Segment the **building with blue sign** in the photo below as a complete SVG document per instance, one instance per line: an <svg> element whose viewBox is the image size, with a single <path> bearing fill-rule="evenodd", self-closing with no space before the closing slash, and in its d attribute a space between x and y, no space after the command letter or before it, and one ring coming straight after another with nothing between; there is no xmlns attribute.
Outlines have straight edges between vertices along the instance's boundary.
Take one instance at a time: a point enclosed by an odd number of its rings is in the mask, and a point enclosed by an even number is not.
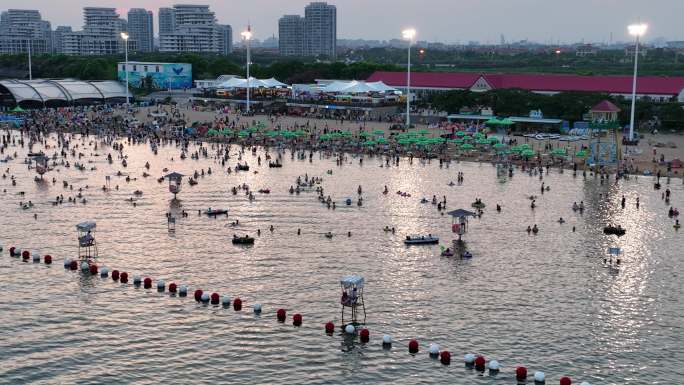
<svg viewBox="0 0 684 385"><path fill-rule="evenodd" d="M126 82L126 72L128 72L128 80L130 87L135 88L170 89L189 89L193 87L192 72L192 65L188 63L167 63L137 62L129 61L126 68L126 62L119 62L117 68L118 80L122 82ZM147 78L151 81L151 85L145 84Z"/></svg>

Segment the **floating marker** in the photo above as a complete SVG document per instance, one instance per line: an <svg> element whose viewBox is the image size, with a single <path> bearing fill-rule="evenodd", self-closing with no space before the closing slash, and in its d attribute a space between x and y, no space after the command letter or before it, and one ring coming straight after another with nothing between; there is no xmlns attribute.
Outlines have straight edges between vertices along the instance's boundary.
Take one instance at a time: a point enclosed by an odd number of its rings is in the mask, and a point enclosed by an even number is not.
<svg viewBox="0 0 684 385"><path fill-rule="evenodd" d="M123 283L127 283L128 281L128 273L126 272L122 272L120 275L120 282Z"/></svg>
<svg viewBox="0 0 684 385"><path fill-rule="evenodd" d="M103 277L107 277L109 272L108 268L106 267L102 267L100 270L100 276Z"/></svg>
<svg viewBox="0 0 684 385"><path fill-rule="evenodd" d="M408 348L409 352L414 354L418 352L419 350L419 344L417 340L413 339L409 341Z"/></svg>
<svg viewBox="0 0 684 385"><path fill-rule="evenodd" d="M277 310L276 315L278 322L284 322L286 318L286 310L281 308Z"/></svg>
<svg viewBox="0 0 684 385"><path fill-rule="evenodd" d="M258 304L253 305L253 312L256 314L260 314L262 312L262 308L261 304L256 303Z"/></svg>
<svg viewBox="0 0 684 385"><path fill-rule="evenodd" d="M440 355L440 360L443 365L448 365L450 364L451 356L450 352L446 351L442 351Z"/></svg>
<svg viewBox="0 0 684 385"><path fill-rule="evenodd" d="M303 322L302 317L302 315L297 313L293 315L293 325L296 326L301 326L302 322Z"/></svg>
<svg viewBox="0 0 684 385"><path fill-rule="evenodd" d="M545 381L545 373L540 371L536 371L534 374L534 381L538 383L544 383ZM516 376L519 380L520 378L518 375L518 371L520 368L517 368L516 371ZM526 377L526 370L524 372L524 376L521 377L524 378ZM523 369L525 369L526 368L522 368Z"/></svg>
<svg viewBox="0 0 684 385"><path fill-rule="evenodd" d="M345 332L348 334L354 334L355 332L355 327L351 324L349 324L345 326Z"/></svg>
<svg viewBox="0 0 684 385"><path fill-rule="evenodd" d="M52 256L50 255L45 255L44 258L44 263L49 265L50 264L52 263Z"/></svg>
<svg viewBox="0 0 684 385"><path fill-rule="evenodd" d="M179 294L181 297L185 297L187 294L188 289L186 285L180 285L179 290Z"/></svg>

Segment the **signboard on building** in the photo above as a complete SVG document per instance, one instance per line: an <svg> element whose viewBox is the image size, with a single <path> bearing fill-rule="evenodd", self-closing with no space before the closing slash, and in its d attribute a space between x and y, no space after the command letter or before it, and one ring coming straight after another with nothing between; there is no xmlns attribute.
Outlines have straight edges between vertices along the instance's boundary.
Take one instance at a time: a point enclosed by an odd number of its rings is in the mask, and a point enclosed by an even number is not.
<svg viewBox="0 0 684 385"><path fill-rule="evenodd" d="M128 80L131 87L136 88L167 89L187 89L192 88L192 65L188 63L160 63L138 62L128 62L128 66L125 70L126 63L120 62L117 67L118 80L122 82L126 82L126 69L128 72ZM149 80L150 84L146 84Z"/></svg>

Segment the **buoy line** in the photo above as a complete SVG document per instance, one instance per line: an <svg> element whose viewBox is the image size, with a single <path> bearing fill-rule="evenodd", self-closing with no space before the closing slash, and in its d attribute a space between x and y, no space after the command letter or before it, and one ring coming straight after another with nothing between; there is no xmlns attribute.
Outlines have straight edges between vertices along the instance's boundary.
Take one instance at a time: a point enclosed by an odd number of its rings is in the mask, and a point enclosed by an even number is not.
<svg viewBox="0 0 684 385"><path fill-rule="evenodd" d="M503 366L496 360L492 359L487 362L484 356L467 353L464 357L464 363L467 368L482 372L488 370L490 375L497 375ZM229 308L231 304L230 298L226 296L222 297L216 292L209 293L197 288L192 295L197 302L207 304L220 305L224 308ZM167 291L171 294L186 297L188 293L188 286L183 284L179 285L174 282L169 283L168 288L164 280L158 279L155 284L158 292ZM429 358L438 359L444 365L451 365L451 352L447 350L440 350L440 346L435 343L430 343L428 349ZM358 328L350 323L343 327L344 334L354 337L358 336L361 343L365 344L370 342L370 332L368 328ZM11 257L20 258L26 263L30 258L35 263L40 263L41 257L39 253L35 251L22 250L11 246L9 253ZM82 261L80 267L83 274L98 275L102 278L110 277L109 269L104 266L100 269L96 264ZM152 289L152 278L148 277L142 278L136 274L133 278L133 286ZM128 273L114 269L110 272L112 280L122 283L128 283ZM526 367L518 366L515 370L515 377L517 381L525 383L528 379L528 372ZM532 378L535 385L541 385L546 383L546 374L541 371L535 371ZM66 257L63 264L65 269L75 271L79 269L78 261ZM420 347L418 340L412 338L408 344L408 352L414 355L419 353ZM287 310L279 307L276 311L277 322L284 323L287 318ZM292 323L296 328L303 325L303 316L296 312L292 317ZM391 349L393 340L390 335L385 334L382 338L383 349ZM335 327L334 322L330 321L324 324L325 333L330 336L334 335ZM240 297L235 297L232 302L234 311L242 311L243 302ZM571 377L564 376L559 379L559 385L572 385ZM45 265L51 265L53 260L51 255L45 254L42 259ZM261 304L255 303L252 307L254 314L261 314L262 310ZM579 385L591 385L587 382L583 382ZM0 254L3 250L2 244L0 245Z"/></svg>

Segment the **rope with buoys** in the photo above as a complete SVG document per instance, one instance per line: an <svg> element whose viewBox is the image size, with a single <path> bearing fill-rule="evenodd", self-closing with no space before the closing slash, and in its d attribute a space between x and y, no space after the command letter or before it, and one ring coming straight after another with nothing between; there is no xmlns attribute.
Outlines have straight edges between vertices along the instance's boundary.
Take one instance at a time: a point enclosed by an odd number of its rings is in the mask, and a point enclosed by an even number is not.
<svg viewBox="0 0 684 385"><path fill-rule="evenodd" d="M491 374L499 373L501 366L497 360L490 360L488 364L484 356L469 353L464 356L465 366L481 372L488 368ZM225 308L230 307L230 299L226 296L222 297L216 292L209 294L200 289L196 289L193 296L197 302L210 303L215 306L220 304ZM430 357L437 359L444 365L451 365L451 353L445 349L440 351L439 344L431 343L428 350ZM96 264L83 261L81 268L84 274L94 276L99 274L101 278L109 277L109 269L105 267L99 268ZM21 257L25 263L32 257L34 263L38 263L42 260L39 253L10 247L9 254L13 257ZM168 285L168 292L175 295L177 293L179 297L186 297L188 290L187 285L178 285L173 282ZM111 273L111 279L124 284L128 282L128 273L113 269ZM139 276L134 276L134 285L138 287L142 284L145 289L151 289L153 280L148 276L142 281ZM515 370L515 376L517 381L527 381L528 373L524 366L518 366ZM363 328L358 331L359 340L363 343L368 343L370 339L370 332L368 328ZM78 270L78 261L67 258L64 261L64 268L73 271ZM408 344L409 353L414 354L419 353L420 345L416 339L411 339ZM533 376L535 384L545 384L546 376L544 372L536 371ZM283 323L286 319L286 309L281 308L276 311L277 322ZM391 335L384 335L382 339L383 348L391 350L392 340ZM335 326L333 322L329 321L324 325L325 333L331 336L334 334ZM300 327L303 322L302 314L296 313L292 317L293 326ZM344 332L348 335L357 335L357 329L353 324L347 324L344 328ZM233 301L233 309L239 312L242 308L242 300L237 296ZM156 285L158 292L164 292L166 288L165 282L157 279ZM564 376L559 381L560 385L572 385L570 377ZM48 254L42 257L45 265L52 265L52 256ZM255 314L260 314L262 310L261 304L253 304L253 310ZM587 382L583 382L579 385L591 385Z"/></svg>

